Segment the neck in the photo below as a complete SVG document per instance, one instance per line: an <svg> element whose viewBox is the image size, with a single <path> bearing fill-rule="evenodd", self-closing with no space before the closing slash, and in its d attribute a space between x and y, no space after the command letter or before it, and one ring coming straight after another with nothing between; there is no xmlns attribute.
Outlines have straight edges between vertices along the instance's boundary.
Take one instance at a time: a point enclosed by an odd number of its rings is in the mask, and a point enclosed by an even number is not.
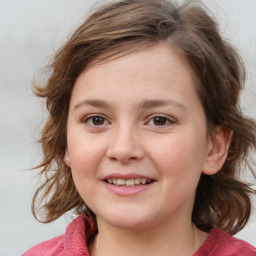
<svg viewBox="0 0 256 256"><path fill-rule="evenodd" d="M151 256L155 255L164 256L172 256L176 255L183 256L190 256L197 251L202 244L207 239L207 234L199 230L190 222L185 223L182 225L173 223L170 227L167 222L166 224L161 226L151 227L147 229L136 229L138 230L130 229L122 229L111 226L98 219L98 224L99 232L89 247L90 253L91 256L117 256L121 255L126 256L139 256L144 255Z"/></svg>

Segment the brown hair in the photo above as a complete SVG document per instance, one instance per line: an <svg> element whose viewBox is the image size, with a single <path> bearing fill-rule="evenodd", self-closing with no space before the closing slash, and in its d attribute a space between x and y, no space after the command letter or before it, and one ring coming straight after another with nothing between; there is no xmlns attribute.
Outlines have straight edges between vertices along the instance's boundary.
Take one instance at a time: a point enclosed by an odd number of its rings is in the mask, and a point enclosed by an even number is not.
<svg viewBox="0 0 256 256"><path fill-rule="evenodd" d="M94 12L87 19L75 32L56 54L50 66L51 74L45 86L35 85L34 90L36 95L46 99L49 116L42 131L40 142L42 146L44 158L41 164L37 166L42 168L40 173L45 175L45 179L34 195L32 206L33 214L37 216L37 208L46 210L43 222L51 222L72 209L78 213L92 214L85 204L75 188L70 169L63 162L66 146L66 126L71 92L77 78L95 58L104 53L109 53L109 57L115 57L147 47L163 41L178 49L187 60L194 71L198 81L197 88L198 94L207 117L209 132L217 125L224 125L233 131L233 138L224 167L217 174L210 176L202 175L197 188L192 218L193 223L201 230L209 231L214 225L233 235L243 228L250 216L251 206L249 195L256 192L246 183L238 179L240 171L245 171L244 163L249 165L249 157L250 149L256 149L256 125L254 121L242 115L239 106L239 95L244 83L245 72L240 58L232 46L222 39L217 25L204 6L196 1L188 1L180 6L166 0L119 0L105 5Z"/></svg>

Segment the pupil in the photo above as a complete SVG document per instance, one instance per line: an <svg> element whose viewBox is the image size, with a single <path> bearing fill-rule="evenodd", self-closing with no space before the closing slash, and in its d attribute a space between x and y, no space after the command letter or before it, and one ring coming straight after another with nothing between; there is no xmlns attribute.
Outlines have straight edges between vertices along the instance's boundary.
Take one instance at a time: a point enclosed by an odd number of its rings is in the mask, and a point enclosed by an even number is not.
<svg viewBox="0 0 256 256"><path fill-rule="evenodd" d="M93 117L93 124L96 125L102 125L104 123L104 119L101 117Z"/></svg>
<svg viewBox="0 0 256 256"><path fill-rule="evenodd" d="M165 125L166 123L166 118L162 117L155 117L154 120L154 124L157 125Z"/></svg>

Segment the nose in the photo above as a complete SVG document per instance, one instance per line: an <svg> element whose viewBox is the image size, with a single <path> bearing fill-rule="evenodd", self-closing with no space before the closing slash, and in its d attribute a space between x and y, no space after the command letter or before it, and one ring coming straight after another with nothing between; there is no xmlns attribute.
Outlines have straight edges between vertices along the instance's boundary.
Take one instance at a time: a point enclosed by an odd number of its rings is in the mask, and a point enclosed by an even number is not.
<svg viewBox="0 0 256 256"><path fill-rule="evenodd" d="M127 127L117 127L113 131L112 136L111 134L109 146L107 150L106 155L110 160L114 161L118 161L122 163L128 163L132 161L136 161L140 160L144 158L144 151L143 149L141 137L135 127L129 127L125 126Z"/></svg>

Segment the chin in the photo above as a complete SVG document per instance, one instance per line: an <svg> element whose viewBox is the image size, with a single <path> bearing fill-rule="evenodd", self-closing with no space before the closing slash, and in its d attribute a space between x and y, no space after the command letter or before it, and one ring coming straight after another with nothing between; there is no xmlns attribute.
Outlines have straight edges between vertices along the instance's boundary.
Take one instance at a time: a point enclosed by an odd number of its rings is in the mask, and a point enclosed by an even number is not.
<svg viewBox="0 0 256 256"><path fill-rule="evenodd" d="M133 231L140 231L144 230L148 228L148 223L144 221L146 220L136 221L129 221L125 220L127 221L116 221L112 223L112 226L119 229Z"/></svg>
<svg viewBox="0 0 256 256"><path fill-rule="evenodd" d="M153 219L149 218L149 215L147 214L138 215L138 213L133 213L129 212L129 213L121 211L117 214L111 214L109 218L107 217L109 216L103 216L103 218L98 218L96 219L100 219L107 224L119 229L136 231L143 230L150 227L154 222Z"/></svg>

